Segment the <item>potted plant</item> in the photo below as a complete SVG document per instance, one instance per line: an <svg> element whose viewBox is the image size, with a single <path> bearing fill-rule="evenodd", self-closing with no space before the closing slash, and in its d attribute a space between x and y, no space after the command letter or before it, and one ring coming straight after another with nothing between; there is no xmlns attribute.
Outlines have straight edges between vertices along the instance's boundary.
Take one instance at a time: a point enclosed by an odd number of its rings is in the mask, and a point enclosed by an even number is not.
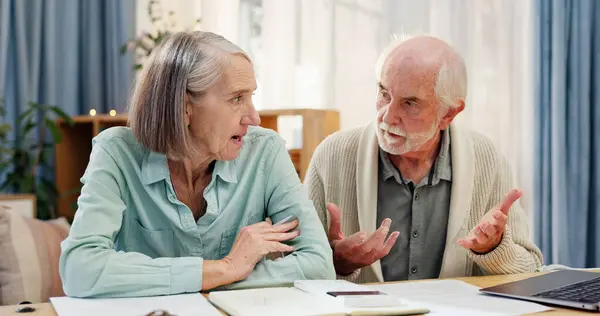
<svg viewBox="0 0 600 316"><path fill-rule="evenodd" d="M155 31L151 33L149 32L142 32L142 34L133 39L126 42L120 49L121 55L125 54L129 51L133 51L135 54L136 62L134 66L134 70L141 70L144 59L150 55L153 49L157 46L160 41L174 32L177 27L175 13L171 10L165 14L160 0L149 0L147 8L147 12L151 22L153 24ZM197 19L192 27L187 30L191 29L200 23L201 19Z"/></svg>
<svg viewBox="0 0 600 316"><path fill-rule="evenodd" d="M32 102L28 102L28 108L18 116L13 127L5 121L5 110L1 99L0 102L0 175L6 176L0 183L0 191L9 191L15 193L24 193L36 195L37 217L41 219L56 218L55 207L59 193L52 179L53 169L52 160L54 145L62 141L62 136L55 120L60 117L70 125L74 125L72 119L63 111L59 107ZM9 139L10 130L14 131L14 140Z"/></svg>

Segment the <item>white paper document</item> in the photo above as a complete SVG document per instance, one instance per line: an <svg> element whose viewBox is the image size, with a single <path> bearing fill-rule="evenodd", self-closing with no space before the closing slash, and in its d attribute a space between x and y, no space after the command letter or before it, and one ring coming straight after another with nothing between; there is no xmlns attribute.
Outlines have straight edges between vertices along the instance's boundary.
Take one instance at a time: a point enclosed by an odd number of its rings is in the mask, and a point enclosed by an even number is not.
<svg viewBox="0 0 600 316"><path fill-rule="evenodd" d="M59 297L51 298L50 300L58 316L104 316L131 315L142 316L156 310L163 310L178 316L198 315L209 316L221 316L222 314L213 306L199 293L187 294L165 296L149 297L127 298L89 299L85 299L65 297Z"/></svg>
<svg viewBox="0 0 600 316"><path fill-rule="evenodd" d="M437 280L431 281L374 285L369 285L370 288L374 289L409 300L426 305L431 311L430 315L479 315L483 316L510 315L517 315L547 311L552 309L548 307L535 303L486 295L479 292L479 288L464 282L456 280Z"/></svg>
<svg viewBox="0 0 600 316"><path fill-rule="evenodd" d="M367 287L339 280L304 280L294 282L295 287L264 288L228 291L218 291L209 293L209 301L232 316L266 316L271 315L304 316L325 315L332 316L363 315L410 315L427 313L428 309L424 306L414 304L391 295L358 295L362 292L371 290ZM330 291L345 291L356 292L355 295L333 297L326 293Z"/></svg>
<svg viewBox="0 0 600 316"><path fill-rule="evenodd" d="M271 315L301 316L310 315L345 315L339 311L344 307L323 298L318 298L308 293L292 288L265 288L261 289L254 289L218 292L211 292L208 299L230 315L246 315L250 316Z"/></svg>

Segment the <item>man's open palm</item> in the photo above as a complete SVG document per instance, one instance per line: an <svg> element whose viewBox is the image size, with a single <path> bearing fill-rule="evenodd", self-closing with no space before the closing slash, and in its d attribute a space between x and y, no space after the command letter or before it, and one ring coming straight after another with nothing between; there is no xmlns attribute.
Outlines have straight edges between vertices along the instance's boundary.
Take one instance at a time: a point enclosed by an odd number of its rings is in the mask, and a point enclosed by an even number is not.
<svg viewBox="0 0 600 316"><path fill-rule="evenodd" d="M466 237L458 240L457 243L464 248L471 250L477 253L484 254L490 252L498 246L502 239L503 234L505 230L508 217L508 213L510 208L515 201L521 197L522 191L514 189L509 191L501 202L485 214L478 224L471 231Z"/></svg>
<svg viewBox="0 0 600 316"><path fill-rule="evenodd" d="M337 205L329 202L326 207L330 214L330 224L328 234L328 238L334 253L334 264L337 273L341 275L347 275L358 269L370 265L388 254L394 245L399 235L399 232L394 232L387 237L391 223L391 219L385 219L377 230L370 235L365 232L360 231L346 238L341 229L341 212Z"/></svg>

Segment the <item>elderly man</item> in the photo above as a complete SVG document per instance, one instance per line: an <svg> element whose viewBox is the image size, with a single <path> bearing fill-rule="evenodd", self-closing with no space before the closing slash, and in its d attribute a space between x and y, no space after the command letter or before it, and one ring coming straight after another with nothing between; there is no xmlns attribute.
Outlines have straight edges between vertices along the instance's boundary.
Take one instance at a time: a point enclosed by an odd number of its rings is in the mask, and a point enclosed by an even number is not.
<svg viewBox="0 0 600 316"><path fill-rule="evenodd" d="M378 91L376 121L365 127L335 133L320 144L313 156L305 182L334 250L334 263L338 277L360 282L369 282L492 274L505 274L535 271L542 264L542 254L530 240L526 216L516 200L523 194L515 188L510 168L506 160L484 136L461 129L451 121L465 108L467 84L465 64L460 55L446 43L433 37L421 36L394 43L381 56L377 66Z"/></svg>

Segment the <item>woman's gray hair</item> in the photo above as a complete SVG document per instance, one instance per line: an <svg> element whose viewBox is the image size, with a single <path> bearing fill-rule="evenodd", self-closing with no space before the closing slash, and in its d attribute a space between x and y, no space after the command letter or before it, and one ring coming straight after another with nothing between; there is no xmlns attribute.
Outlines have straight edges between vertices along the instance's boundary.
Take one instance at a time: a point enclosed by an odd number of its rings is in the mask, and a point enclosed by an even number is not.
<svg viewBox="0 0 600 316"><path fill-rule="evenodd" d="M226 66L230 63L232 55L238 54L250 60L243 50L220 35L209 32L194 31L176 33L163 39L158 46L154 48L143 68L134 89L130 103L128 124L138 141L145 147L155 152L165 154L171 158L178 159L192 156L194 152L191 137L185 124L186 94L192 103L197 103L206 92L220 80Z"/></svg>

